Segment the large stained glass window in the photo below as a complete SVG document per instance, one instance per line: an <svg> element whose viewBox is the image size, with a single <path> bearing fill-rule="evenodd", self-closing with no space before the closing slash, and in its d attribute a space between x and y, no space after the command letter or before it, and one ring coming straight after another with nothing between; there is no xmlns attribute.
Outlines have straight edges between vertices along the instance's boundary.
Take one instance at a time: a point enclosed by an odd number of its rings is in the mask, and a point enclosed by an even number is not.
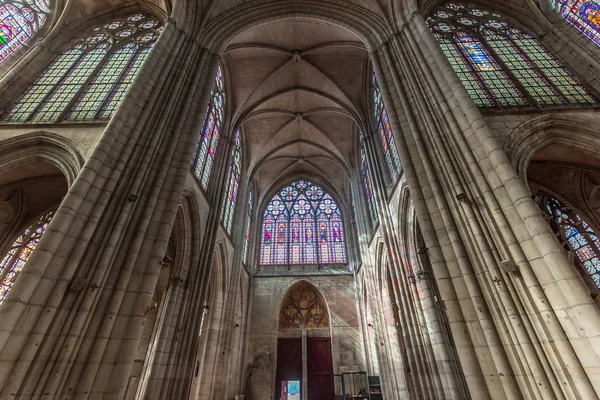
<svg viewBox="0 0 600 400"><path fill-rule="evenodd" d="M10 122L45 122L106 120L111 117L146 58L162 28L161 23L146 13L138 13L105 24L97 28L87 36L72 43L71 47L58 56L35 81L2 116L2 120Z"/></svg>
<svg viewBox="0 0 600 400"><path fill-rule="evenodd" d="M41 217L29 226L15 241L11 246L0 262L0 304L3 302L13 285L18 275L22 270L27 262L31 254L35 249L48 224L56 211L52 210Z"/></svg>
<svg viewBox="0 0 600 400"><path fill-rule="evenodd" d="M376 225L378 222L378 216L374 198L373 188L369 166L368 167L366 152L364 146L364 138L362 132L360 132L360 143L361 165L362 179L366 197L371 219L372 225Z"/></svg>
<svg viewBox="0 0 600 400"><path fill-rule="evenodd" d="M563 18L574 26L585 35L592 40L598 45L600 45L600 0L552 0L551 5L560 12Z"/></svg>
<svg viewBox="0 0 600 400"><path fill-rule="evenodd" d="M377 130L381 141L386 162L392 181L395 182L399 176L401 171L401 165L398 152L393 135L388 116L383 100L377 79L373 70L372 78L373 92L376 122L377 126Z"/></svg>
<svg viewBox="0 0 600 400"><path fill-rule="evenodd" d="M450 2L437 8L427 20L429 26L447 58L476 105L481 108L499 107L504 108L545 105L586 104L595 103L596 100L579 79L572 74L531 35L510 25L502 16L471 5L455 2Z"/></svg>
<svg viewBox="0 0 600 400"><path fill-rule="evenodd" d="M249 243L251 230L251 226L253 207L253 188L254 187L250 186L248 198L247 211L245 224L244 231L244 238L242 254L243 264L247 265L249 247Z"/></svg>
<svg viewBox="0 0 600 400"><path fill-rule="evenodd" d="M50 13L49 0L0 0L0 63L34 36L47 21Z"/></svg>
<svg viewBox="0 0 600 400"><path fill-rule="evenodd" d="M553 196L546 195L541 197L543 210L550 216L550 223L553 230L559 237L575 254L577 258L595 285L600 289L600 240L592 228L584 219L568 206Z"/></svg>
<svg viewBox="0 0 600 400"><path fill-rule="evenodd" d="M227 189L227 193L222 214L222 222L228 233L231 234L232 222L237 201L237 197L241 172L241 142L240 131L238 130L235 136L234 148L232 150L232 157L229 169L229 184Z"/></svg>
<svg viewBox="0 0 600 400"><path fill-rule="evenodd" d="M261 256L260 261L261 265L339 264L346 264L345 240L341 213L338 206L331 196L320 187L306 180L298 180L280 190L269 202L264 212L262 230Z"/></svg>
<svg viewBox="0 0 600 400"><path fill-rule="evenodd" d="M214 159L222 127L224 115L224 89L221 68L217 71L215 87L212 92L210 101L207 107L205 120L199 142L197 143L196 154L192 167L194 174L199 181L203 189L207 190Z"/></svg>

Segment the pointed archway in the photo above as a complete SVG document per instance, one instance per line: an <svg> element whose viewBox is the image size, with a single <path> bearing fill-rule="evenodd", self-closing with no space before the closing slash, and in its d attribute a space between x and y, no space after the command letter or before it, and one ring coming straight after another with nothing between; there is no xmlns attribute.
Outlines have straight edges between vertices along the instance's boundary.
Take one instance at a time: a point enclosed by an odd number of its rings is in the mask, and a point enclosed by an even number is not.
<svg viewBox="0 0 600 400"><path fill-rule="evenodd" d="M289 400L332 400L334 395L330 321L329 312L324 298L316 287L305 281L299 281L288 290L281 303L278 326L279 333L277 357L276 390L276 399Z"/></svg>

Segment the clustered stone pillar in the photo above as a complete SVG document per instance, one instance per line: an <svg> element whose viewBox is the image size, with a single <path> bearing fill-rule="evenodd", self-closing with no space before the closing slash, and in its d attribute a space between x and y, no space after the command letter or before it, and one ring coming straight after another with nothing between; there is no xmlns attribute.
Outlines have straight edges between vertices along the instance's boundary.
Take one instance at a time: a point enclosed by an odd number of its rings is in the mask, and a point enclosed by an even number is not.
<svg viewBox="0 0 600 400"><path fill-rule="evenodd" d="M447 309L451 327L472 398L596 398L600 393L600 348L599 344L600 314L543 218L505 153L444 56L419 12L414 12L397 35L373 55L386 105L390 114L390 119L403 163L407 182L430 257L436 280ZM514 263L519 271L507 273L500 265L505 260ZM466 194L466 200L456 199L458 194Z"/></svg>
<svg viewBox="0 0 600 400"><path fill-rule="evenodd" d="M188 173L195 142L202 122L197 113L204 108L214 81L217 57L191 39L172 21L168 21L149 58L73 184L31 258L0 311L0 397L30 399L42 396L57 398L87 397L119 398L123 396L139 340L145 311L151 299ZM82 278L86 284L80 291L70 288L74 278Z"/></svg>
<svg viewBox="0 0 600 400"><path fill-rule="evenodd" d="M380 159L372 135L366 133L364 144L372 177L376 203L378 208L380 229L383 234L386 257L389 262L390 273L394 277L391 281L397 324L396 332L385 328L387 323L383 317L384 311L380 298L377 294L382 290L375 283L381 279L377 274L385 266L379 265L367 269L365 283L374 304L374 334L378 339L375 345L379 348L381 381L387 397L400 398L415 396L431 399L456 398L466 398L460 375L456 368L447 338L437 328L436 323L438 319L437 310L431 307L432 299L422 299L415 295L413 273L402 253L396 232L394 231L387 199L384 175L379 163L374 161ZM395 130L400 131L393 100L381 88L391 124ZM373 57L375 67L381 77L381 66L377 59ZM421 320L428 321L432 326L422 326ZM404 166L404 174L408 173L406 164Z"/></svg>

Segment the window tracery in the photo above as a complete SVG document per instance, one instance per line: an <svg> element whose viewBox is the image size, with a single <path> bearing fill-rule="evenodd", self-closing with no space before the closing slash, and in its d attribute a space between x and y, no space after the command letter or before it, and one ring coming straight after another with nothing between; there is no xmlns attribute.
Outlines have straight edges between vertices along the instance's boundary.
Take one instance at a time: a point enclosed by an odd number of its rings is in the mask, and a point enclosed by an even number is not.
<svg viewBox="0 0 600 400"><path fill-rule="evenodd" d="M223 81L221 69L219 67L215 79L216 82L215 87L211 93L211 98L207 107L206 115L201 136L196 148L196 156L192 168L195 176L198 180L204 190L207 190L216 151L222 127L224 115L224 103L225 99Z"/></svg>
<svg viewBox="0 0 600 400"><path fill-rule="evenodd" d="M372 76L373 96L374 100L376 124L378 133L381 141L386 162L392 181L395 182L398 178L402 169L398 152L393 135L388 116L376 76L374 70Z"/></svg>
<svg viewBox="0 0 600 400"><path fill-rule="evenodd" d="M600 45L600 1L596 0L551 0L551 5L558 11L559 11L564 19L597 44Z"/></svg>
<svg viewBox="0 0 600 400"><path fill-rule="evenodd" d="M222 222L229 235L231 232L232 222L237 201L237 196L241 171L241 140L239 129L236 133L231 163L230 167L229 182L228 188L222 215Z"/></svg>
<svg viewBox="0 0 600 400"><path fill-rule="evenodd" d="M378 222L378 217L377 210L375 204L373 188L369 166L368 166L366 153L364 145L364 137L362 132L360 132L360 144L361 166L362 177L363 185L371 219L371 222L374 227Z"/></svg>
<svg viewBox="0 0 600 400"><path fill-rule="evenodd" d="M37 32L42 28L47 21L51 12L50 5L48 0L0 0L0 63L4 60L25 43L34 37Z"/></svg>
<svg viewBox="0 0 600 400"><path fill-rule="evenodd" d="M594 97L578 78L572 74L533 36L514 27L500 15L474 6L457 2L450 2L437 8L427 20L428 25L450 63L476 105L480 108L575 104L589 104L597 102Z"/></svg>
<svg viewBox="0 0 600 400"><path fill-rule="evenodd" d="M53 210L48 212L35 221L27 228L23 232L14 242L10 247L6 255L0 260L0 304L2 303L13 286L17 277L24 267L46 229L56 210Z"/></svg>
<svg viewBox="0 0 600 400"><path fill-rule="evenodd" d="M541 206L544 211L549 217L549 222L552 229L559 238L569 249L573 251L579 261L597 288L600 288L600 241L597 235L590 225L578 214L571 208L559 200L555 197L548 195L540 196Z"/></svg>
<svg viewBox="0 0 600 400"><path fill-rule="evenodd" d="M53 61L36 80L2 116L2 120L10 122L46 122L107 120L112 116L157 39L162 29L162 23L145 13L138 13L101 25L85 38L76 41Z"/></svg>
<svg viewBox="0 0 600 400"><path fill-rule="evenodd" d="M346 264L346 255L342 216L338 206L332 197L319 186L305 180L298 180L280 190L269 202L264 212L263 219L260 265Z"/></svg>
<svg viewBox="0 0 600 400"><path fill-rule="evenodd" d="M247 265L248 254L249 248L249 243L251 228L252 217L253 207L253 187L251 184L249 191L247 208L247 212L244 231L244 236L243 251L242 255L244 264Z"/></svg>

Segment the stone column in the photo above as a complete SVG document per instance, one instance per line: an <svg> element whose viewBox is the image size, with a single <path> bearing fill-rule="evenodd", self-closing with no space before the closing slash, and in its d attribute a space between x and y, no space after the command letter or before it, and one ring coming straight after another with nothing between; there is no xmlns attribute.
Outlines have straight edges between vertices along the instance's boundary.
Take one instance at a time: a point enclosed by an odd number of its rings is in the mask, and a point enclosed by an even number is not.
<svg viewBox="0 0 600 400"><path fill-rule="evenodd" d="M214 79L215 56L189 37L169 20L153 51L72 186L10 295L0 309L0 397L38 398L43 395L59 398L91 397L122 398L126 386L141 333L145 310L151 299L186 178L200 123L197 110L204 110ZM80 291L70 289L74 277L83 278L88 284Z"/></svg>
<svg viewBox="0 0 600 400"><path fill-rule="evenodd" d="M407 182L415 201L415 208L432 261L434 271L447 308L453 332L472 396L479 399L501 396L512 398L594 398L598 396L600 382L598 378L600 314L529 195L503 150L453 71L419 13L414 13L402 32L391 40L389 48L383 52L388 69L385 73L391 83L390 92L409 120L400 138L395 131L403 160L409 159L416 168L407 173ZM518 273L506 273L499 265L504 259L517 264ZM467 200L459 201L455 196L462 192Z"/></svg>

